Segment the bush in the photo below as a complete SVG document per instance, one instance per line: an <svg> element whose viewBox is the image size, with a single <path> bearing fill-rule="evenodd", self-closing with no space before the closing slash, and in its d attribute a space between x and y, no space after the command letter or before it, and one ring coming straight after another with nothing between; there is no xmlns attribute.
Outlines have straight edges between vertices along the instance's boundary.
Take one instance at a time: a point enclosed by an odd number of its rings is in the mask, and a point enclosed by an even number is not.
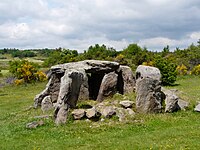
<svg viewBox="0 0 200 150"><path fill-rule="evenodd" d="M196 66L192 69L191 74L196 75L200 75L200 64Z"/></svg>
<svg viewBox="0 0 200 150"><path fill-rule="evenodd" d="M152 61L148 61L150 62L143 62L142 65L149 66L154 66L154 62Z"/></svg>
<svg viewBox="0 0 200 150"><path fill-rule="evenodd" d="M10 64L10 71L17 79L16 81L15 79L15 84L18 85L25 83L30 83L38 81L45 81L47 78L45 74L42 72L37 70L39 69L39 68L37 64L30 62L26 60L18 60L16 61L12 61L8 64Z"/></svg>
<svg viewBox="0 0 200 150"><path fill-rule="evenodd" d="M177 66L176 70L179 75L186 75L188 71L187 67L183 64L178 66Z"/></svg>
<svg viewBox="0 0 200 150"><path fill-rule="evenodd" d="M160 70L162 77L162 84L165 85L171 85L175 82L177 77L177 73L176 68L177 66L169 61L161 57L157 57L154 61L154 66L156 67Z"/></svg>

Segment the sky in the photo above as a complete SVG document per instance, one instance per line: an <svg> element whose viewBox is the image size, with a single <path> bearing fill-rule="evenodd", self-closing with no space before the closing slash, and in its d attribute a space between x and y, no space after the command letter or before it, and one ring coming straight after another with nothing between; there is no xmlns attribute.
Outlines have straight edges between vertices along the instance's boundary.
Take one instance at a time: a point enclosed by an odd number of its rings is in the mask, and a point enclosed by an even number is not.
<svg viewBox="0 0 200 150"><path fill-rule="evenodd" d="M167 45L169 45L171 51L177 47L181 48L186 48L193 43L195 44L200 38L200 0L0 0L0 48L16 48L21 49L44 48L56 48L60 47L77 50L80 52L87 50L90 45L99 44L104 44L109 47L112 47L118 50L122 50L132 43L136 43L141 46L153 51L160 51Z"/></svg>

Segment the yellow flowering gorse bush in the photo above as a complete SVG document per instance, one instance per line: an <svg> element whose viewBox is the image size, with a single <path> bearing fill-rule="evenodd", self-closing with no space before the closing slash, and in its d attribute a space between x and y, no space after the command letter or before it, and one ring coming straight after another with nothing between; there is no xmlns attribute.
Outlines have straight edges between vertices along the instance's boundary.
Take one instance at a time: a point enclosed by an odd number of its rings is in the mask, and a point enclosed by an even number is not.
<svg viewBox="0 0 200 150"><path fill-rule="evenodd" d="M30 83L38 81L43 81L47 80L46 74L41 71L38 70L37 65L33 63L26 60L21 60L23 61L16 61L10 62L10 72L12 72L17 79L16 79L14 83L17 85L19 85L25 83Z"/></svg>
<svg viewBox="0 0 200 150"><path fill-rule="evenodd" d="M179 75L186 75L188 72L188 68L183 64L178 66L177 66L176 70Z"/></svg>

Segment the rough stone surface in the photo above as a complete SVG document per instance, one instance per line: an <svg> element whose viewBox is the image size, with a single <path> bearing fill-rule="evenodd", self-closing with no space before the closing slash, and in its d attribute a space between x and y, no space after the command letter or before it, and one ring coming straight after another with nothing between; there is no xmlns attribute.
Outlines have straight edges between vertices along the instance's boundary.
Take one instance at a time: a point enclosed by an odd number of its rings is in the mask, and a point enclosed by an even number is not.
<svg viewBox="0 0 200 150"><path fill-rule="evenodd" d="M53 72L55 73L51 73L51 77L49 74L49 82L47 84L45 89L39 94L35 96L34 101L34 107L36 107L40 106L42 101L44 98L45 97L49 95L51 96L51 99L53 103L56 102L57 102L57 100L60 88L60 82L62 75L63 77L64 72L55 72L57 73Z"/></svg>
<svg viewBox="0 0 200 150"><path fill-rule="evenodd" d="M31 129L38 128L36 127L44 125L44 123L41 119L40 121L35 121L31 122L26 125L26 128Z"/></svg>
<svg viewBox="0 0 200 150"><path fill-rule="evenodd" d="M81 100L89 100L89 90L88 79L87 75L83 70L83 74L82 83L80 89L79 95L78 99Z"/></svg>
<svg viewBox="0 0 200 150"><path fill-rule="evenodd" d="M46 96L42 101L41 106L41 110L44 112L48 111L52 109L53 109L53 104L52 103L51 96Z"/></svg>
<svg viewBox="0 0 200 150"><path fill-rule="evenodd" d="M116 115L119 119L120 123L121 122L128 120L129 118L134 116L135 114L135 113L132 109L128 108L129 109L120 108L116 108Z"/></svg>
<svg viewBox="0 0 200 150"><path fill-rule="evenodd" d="M166 106L165 108L165 112L171 112L169 113L174 112L180 110L186 110L188 108L189 104L188 102L181 100L179 96L177 95L179 92L178 90L174 89L170 89L170 90L163 88L162 89L163 93L164 92L166 98L165 101Z"/></svg>
<svg viewBox="0 0 200 150"><path fill-rule="evenodd" d="M155 67L147 66L143 65L139 65L136 70L136 80L148 77L149 78L150 78L160 81L161 79L161 74L159 69Z"/></svg>
<svg viewBox="0 0 200 150"><path fill-rule="evenodd" d="M64 101L64 105L66 102L70 107L71 108L75 108L78 98L80 89L83 79L84 74L83 72L79 70L80 71L74 70L69 70L69 71L65 73L65 74L61 79L60 91L59 94L57 103L62 104Z"/></svg>
<svg viewBox="0 0 200 150"><path fill-rule="evenodd" d="M130 108L125 109L127 110L129 115L135 115L135 112Z"/></svg>
<svg viewBox="0 0 200 150"><path fill-rule="evenodd" d="M64 105L66 106L61 106L61 108L57 107L54 114L55 122L57 125L66 123L68 114L69 113L69 109L68 105Z"/></svg>
<svg viewBox="0 0 200 150"><path fill-rule="evenodd" d="M130 67L126 66L120 66L119 70L121 71L122 75L122 79L118 81L121 82L119 81L123 82L120 84L123 84L123 92L122 90L123 93L121 94L134 92L135 88L135 78L132 71ZM120 79L120 76L119 77Z"/></svg>
<svg viewBox="0 0 200 150"><path fill-rule="evenodd" d="M103 109L101 111L102 116L106 118L109 118L116 114L116 111L114 107L110 106L107 106L103 107Z"/></svg>
<svg viewBox="0 0 200 150"><path fill-rule="evenodd" d="M174 112L180 110L180 108L178 104L178 100L179 100L178 96L176 96L176 95L172 93L171 95L167 95L166 97L165 104L166 104L165 108L165 112L170 112L168 113Z"/></svg>
<svg viewBox="0 0 200 150"><path fill-rule="evenodd" d="M100 89L98 94L97 101L101 102L106 97L114 95L117 91L117 80L118 76L115 72L111 72L111 73L106 74L103 78L102 82L100 86Z"/></svg>
<svg viewBox="0 0 200 150"><path fill-rule="evenodd" d="M134 103L133 101L125 100L126 101L121 101L119 104L125 108L132 108L132 107Z"/></svg>
<svg viewBox="0 0 200 150"><path fill-rule="evenodd" d="M200 112L200 103L198 103L194 109L194 111L199 112Z"/></svg>
<svg viewBox="0 0 200 150"><path fill-rule="evenodd" d="M85 117L85 113L86 113L84 109L74 109L72 112L72 116L73 116L75 120L79 120Z"/></svg>
<svg viewBox="0 0 200 150"><path fill-rule="evenodd" d="M181 110L185 110L188 109L189 105L189 102L179 99L178 102L178 104Z"/></svg>
<svg viewBox="0 0 200 150"><path fill-rule="evenodd" d="M86 110L86 117L90 119L95 118L99 118L101 115L95 108L94 106L93 108L89 109Z"/></svg>
<svg viewBox="0 0 200 150"><path fill-rule="evenodd" d="M148 77L143 77L142 79L138 80L137 79L136 86L136 94L137 92L136 101L136 108L137 112L142 113L154 113L161 112L162 106L162 96L161 87L161 83L159 80L150 78Z"/></svg>

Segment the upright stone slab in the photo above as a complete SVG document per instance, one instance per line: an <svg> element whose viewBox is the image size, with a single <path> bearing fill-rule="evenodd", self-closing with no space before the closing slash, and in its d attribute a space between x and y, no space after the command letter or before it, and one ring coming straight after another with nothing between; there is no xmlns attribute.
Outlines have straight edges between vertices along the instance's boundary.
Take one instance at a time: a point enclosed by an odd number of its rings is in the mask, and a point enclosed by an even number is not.
<svg viewBox="0 0 200 150"><path fill-rule="evenodd" d="M162 106L162 101L164 97L163 95L164 95L162 91L161 90L161 83L160 78L161 80L161 74L159 68L141 65L136 69L136 91L137 95L136 100L136 108L138 112L143 113L154 113L161 112Z"/></svg>
<svg viewBox="0 0 200 150"><path fill-rule="evenodd" d="M162 106L162 99L161 86L161 82L158 80L146 77L138 81L137 80L136 94L137 92L136 101L136 108L137 112L142 113L156 113L161 112Z"/></svg>
<svg viewBox="0 0 200 150"><path fill-rule="evenodd" d="M121 73L122 77L121 81L120 78L120 74L118 77L119 81L118 82L122 81L120 82L123 82L120 84L123 84L123 94L125 93L129 93L134 92L135 88L135 78L132 71L130 67L126 66L120 66L119 70L121 71L118 73Z"/></svg>
<svg viewBox="0 0 200 150"><path fill-rule="evenodd" d="M49 80L47 84L45 89L42 92L35 96L34 101L34 106L37 107L41 105L42 101L45 97L50 95L51 99L53 103L57 102L59 92L60 88L60 82L61 78L64 74L64 71L58 70L60 71L55 71L51 70L48 76L49 76Z"/></svg>
<svg viewBox="0 0 200 150"><path fill-rule="evenodd" d="M114 95L117 91L117 80L118 76L115 72L111 72L111 73L106 74L103 78L99 91L98 98L97 96L97 101L101 102L106 97Z"/></svg>
<svg viewBox="0 0 200 150"><path fill-rule="evenodd" d="M48 111L52 109L53 109L53 104L52 103L51 96L46 96L42 101L41 106L41 110L44 112Z"/></svg>

